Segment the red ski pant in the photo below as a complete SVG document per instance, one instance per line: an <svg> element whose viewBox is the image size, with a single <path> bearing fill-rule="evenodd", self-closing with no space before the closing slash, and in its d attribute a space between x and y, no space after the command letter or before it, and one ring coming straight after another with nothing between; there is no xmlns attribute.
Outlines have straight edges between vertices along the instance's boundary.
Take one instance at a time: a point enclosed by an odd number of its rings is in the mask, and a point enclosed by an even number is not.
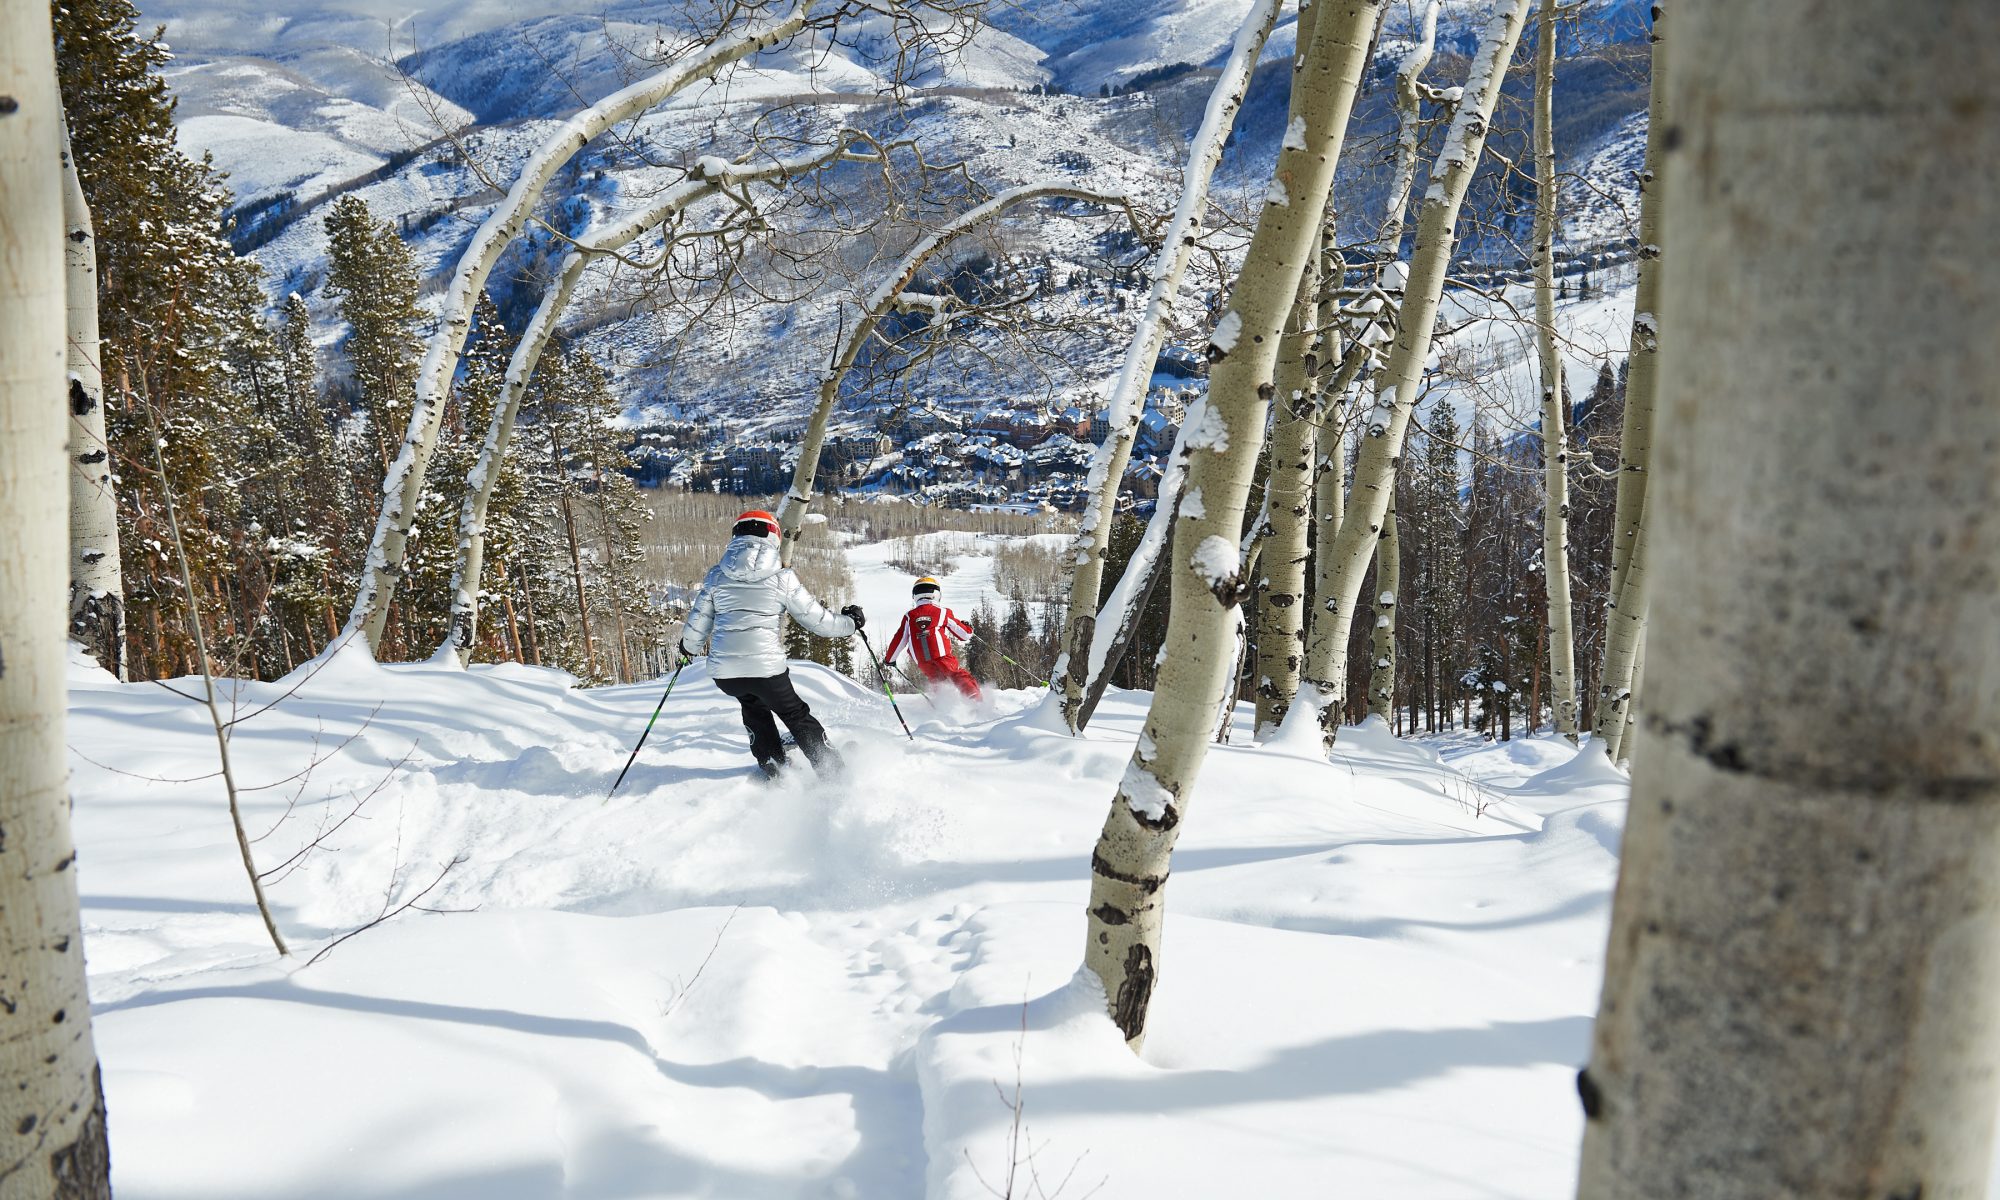
<svg viewBox="0 0 2000 1200"><path fill-rule="evenodd" d="M977 682L954 656L928 661L918 660L917 665L930 683L935 684L952 683L965 697L977 701L983 697Z"/></svg>

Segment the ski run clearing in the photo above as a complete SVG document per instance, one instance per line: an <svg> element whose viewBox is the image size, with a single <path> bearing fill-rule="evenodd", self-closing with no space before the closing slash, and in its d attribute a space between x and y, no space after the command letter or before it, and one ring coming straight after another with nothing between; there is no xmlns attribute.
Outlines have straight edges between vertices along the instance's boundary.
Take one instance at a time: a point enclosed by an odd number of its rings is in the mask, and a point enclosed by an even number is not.
<svg viewBox="0 0 2000 1200"><path fill-rule="evenodd" d="M1081 741L1038 724L1035 692L999 692L980 710L902 699L917 740L906 741L880 693L809 664L793 672L851 764L845 780L754 782L734 704L689 667L620 794L603 798L659 695L659 684L580 691L566 675L514 666L459 671L335 656L308 678L224 686L248 822L293 959L278 961L249 902L202 707L153 684L119 685L84 661L73 668L69 732L90 978L119 1197L527 1200L549 1197L972 1198L1013 1197L1555 1197L1570 1194L1582 1122L1573 1083L1595 1007L1626 791L1624 777L1550 739L1397 741L1376 728L1345 730L1332 762L1238 741L1211 753L1175 859L1161 988L1143 1059L1127 1051L1090 986L1077 979L1091 848L1144 714L1145 694L1115 692ZM415 905L306 965L331 940L422 894Z"/></svg>

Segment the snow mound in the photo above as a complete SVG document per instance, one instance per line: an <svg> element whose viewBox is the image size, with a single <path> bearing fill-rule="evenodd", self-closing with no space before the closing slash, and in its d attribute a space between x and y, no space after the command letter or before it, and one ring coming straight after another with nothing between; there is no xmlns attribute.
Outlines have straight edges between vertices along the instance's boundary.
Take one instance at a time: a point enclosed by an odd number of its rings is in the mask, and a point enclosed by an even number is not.
<svg viewBox="0 0 2000 1200"><path fill-rule="evenodd" d="M847 760L844 774L823 779L801 762L773 784L753 775L736 706L690 666L617 796L606 795L659 697L660 681L596 690L539 668L377 663L350 646L272 684L219 680L250 829L277 917L299 954L277 960L250 903L214 770L215 742L203 708L151 685L122 685L73 661L70 724L86 948L121 1197L536 1198L546 1196L973 1197L1023 1159L1051 1191L1074 1168L1069 1194L1308 1195L1336 1168L1365 1196L1559 1195L1570 1187L1579 1128L1572 1083L1599 984L1623 786L1505 792L1380 729L1344 730L1332 757L1242 744L1215 747L1185 804L1153 1025L1143 1058L1129 1053L1079 963L1091 848L1136 742L1149 696L1113 690L1085 738L1050 728L1040 692L1001 691L977 711L907 705L919 737L906 739L879 692L807 663L793 677ZM313 953L408 901L414 905L306 965ZM1013 1137L1016 1083L1026 1121Z"/></svg>

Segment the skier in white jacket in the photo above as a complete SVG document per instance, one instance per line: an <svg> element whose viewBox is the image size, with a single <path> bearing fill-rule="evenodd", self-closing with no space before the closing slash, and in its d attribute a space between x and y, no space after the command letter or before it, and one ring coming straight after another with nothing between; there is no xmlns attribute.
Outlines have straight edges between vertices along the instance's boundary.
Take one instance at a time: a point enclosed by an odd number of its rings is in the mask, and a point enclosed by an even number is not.
<svg viewBox="0 0 2000 1200"><path fill-rule="evenodd" d="M783 643L783 622L787 614L810 632L821 637L850 637L866 623L859 605L848 605L835 615L809 593L793 571L781 563L780 524L770 513L754 509L739 516L721 561L708 572L685 621L680 647L684 663L707 650L710 676L722 692L738 700L757 764L766 776L775 777L787 759L774 718L782 720L816 770L823 775L840 769L840 760L827 744L824 730L793 686Z"/></svg>

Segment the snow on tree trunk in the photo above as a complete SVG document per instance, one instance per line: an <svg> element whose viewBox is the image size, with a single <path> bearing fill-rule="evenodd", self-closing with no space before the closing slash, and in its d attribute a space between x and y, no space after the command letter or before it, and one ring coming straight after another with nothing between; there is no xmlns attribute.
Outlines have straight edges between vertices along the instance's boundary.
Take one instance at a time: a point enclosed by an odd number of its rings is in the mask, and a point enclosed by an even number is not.
<svg viewBox="0 0 2000 1200"><path fill-rule="evenodd" d="M1096 622L1104 567L1117 503L1152 374L1166 337L1169 317L1185 269L1194 252L1212 174L1219 163L1264 44L1281 9L1279 0L1254 0L1239 26L1230 55L1210 95L1203 120L1193 140L1179 201L1153 264L1150 293L1106 406L1109 433L1094 455L1086 486L1087 503L1071 550L1072 576L1064 637L1052 677L1052 694L1060 696L1064 723L1074 733L1083 728L1079 715L1090 679L1098 673L1111 639L1100 637Z"/></svg>
<svg viewBox="0 0 2000 1200"><path fill-rule="evenodd" d="M1680 8L1665 92L1679 132L1669 137L1663 235L1676 256L1662 287L1655 486L1646 500L1658 604L1646 638L1655 642L1592 1063L1578 1081L1588 1120L1578 1195L1598 1200L1707 1196L1789 1200L1984 1200L2000 1083L2000 668L2000 523L1992 450L2000 441L1999 277L2000 201L1989 167L2000 160L2000 28L1985 0L1939 0L1913 9L1898 0L1771 0Z"/></svg>
<svg viewBox="0 0 2000 1200"><path fill-rule="evenodd" d="M1645 165L1640 177L1640 241L1614 515L1609 611L1593 738L1613 762L1619 762L1630 697L1636 692L1632 667L1647 616L1643 590L1625 599L1634 561L1641 559L1659 352L1658 304L1662 261L1662 190L1666 181L1666 141L1669 117L1663 82L1669 62L1664 2L1656 2L1652 9L1649 115Z"/></svg>
<svg viewBox="0 0 2000 1200"><path fill-rule="evenodd" d="M1371 674L1369 686L1369 712L1387 722L1391 719L1395 701L1396 663L1396 605L1400 584L1400 555L1394 499L1384 516L1375 554L1376 579L1375 622L1371 640Z"/></svg>
<svg viewBox="0 0 2000 1200"><path fill-rule="evenodd" d="M1087 910L1085 964L1102 984L1112 1018L1133 1048L1141 1046L1160 963L1165 886L1173 847L1201 764L1230 667L1231 636L1246 589L1238 540L1273 388L1273 368L1299 278L1317 250L1321 219L1379 10L1377 0L1321 0L1309 10L1312 28L1293 72L1291 121L1235 286L1206 351L1213 368L1200 426L1185 436L1191 455L1174 531L1168 647L1148 714L1092 856L1092 888Z"/></svg>
<svg viewBox="0 0 2000 1200"><path fill-rule="evenodd" d="M1275 402L1264 510L1261 578L1257 590L1255 735L1260 741L1276 733L1298 691L1305 646L1305 580L1313 499L1312 488L1319 417L1312 380L1317 371L1319 250L1316 244L1301 277L1291 316L1281 342L1275 377Z"/></svg>
<svg viewBox="0 0 2000 1200"><path fill-rule="evenodd" d="M888 314L913 301L907 291L921 269L941 250L1021 204L1060 197L1108 205L1126 205L1124 195L1052 183L1011 188L962 213L919 240L895 266L880 286L863 299L855 322L822 375L815 405L801 449L793 480L777 514L783 531L782 555L787 564L805 525L804 519L813 498L813 485L829 423L845 376Z"/></svg>
<svg viewBox="0 0 2000 1200"><path fill-rule="evenodd" d="M476 642L487 513L508 449L521 402L541 358L591 259L614 252L698 202L721 193L725 186L740 186L803 174L846 155L854 137L845 130L830 147L796 158L755 163L726 163L715 157L700 158L687 179L666 191L650 206L582 239L564 259L555 283L544 296L514 350L479 453L468 473L461 507L457 556L451 585L452 607L447 637L434 657L436 662L468 664Z"/></svg>
<svg viewBox="0 0 2000 1200"><path fill-rule="evenodd" d="M49 5L20 3L0 6L0 298L0 530L0 734L0 994L0 1068L8 1082L0 1108L8 1147L0 1158L0 1190L10 1197L110 1197L104 1110L91 1029L69 813L67 752L65 748L68 428L59 406L65 393L64 151Z"/></svg>
<svg viewBox="0 0 2000 1200"><path fill-rule="evenodd" d="M802 30L813 0L801 0L795 9L782 19L758 21L741 34L711 44L684 63L643 78L566 119L529 157L512 187L475 234L455 268L418 378L410 420L399 452L384 475L382 508L365 561L348 628L361 634L371 652L378 647L398 578L403 572L407 541L444 408L469 333L473 310L495 263L523 226L555 173L591 140L618 123L654 107L683 88Z"/></svg>
<svg viewBox="0 0 2000 1200"><path fill-rule="evenodd" d="M1334 658L1327 678L1344 687L1348 640L1364 577L1390 500L1405 435L1431 347L1436 316L1454 243L1457 217L1481 155L1490 117L1524 22L1526 0L1495 0L1442 148L1431 168L1429 187L1421 205L1395 336L1374 408L1364 416L1360 449L1341 530L1330 550L1332 576L1327 591L1315 601L1326 613Z"/></svg>
<svg viewBox="0 0 2000 1200"><path fill-rule="evenodd" d="M62 150L63 209L65 238L69 436L69 633L106 669L121 679L128 677L123 622L123 587L116 503L105 421L94 225L65 132Z"/></svg>
<svg viewBox="0 0 2000 1200"><path fill-rule="evenodd" d="M1556 732L1574 744L1580 736L1568 548L1568 444L1562 362L1556 347L1553 243L1555 235L1557 187L1552 114L1557 32L1554 0L1542 0L1538 8L1533 107L1536 201L1533 225L1533 257L1537 343L1541 392L1541 431L1544 461L1543 573L1545 582L1550 701Z"/></svg>

